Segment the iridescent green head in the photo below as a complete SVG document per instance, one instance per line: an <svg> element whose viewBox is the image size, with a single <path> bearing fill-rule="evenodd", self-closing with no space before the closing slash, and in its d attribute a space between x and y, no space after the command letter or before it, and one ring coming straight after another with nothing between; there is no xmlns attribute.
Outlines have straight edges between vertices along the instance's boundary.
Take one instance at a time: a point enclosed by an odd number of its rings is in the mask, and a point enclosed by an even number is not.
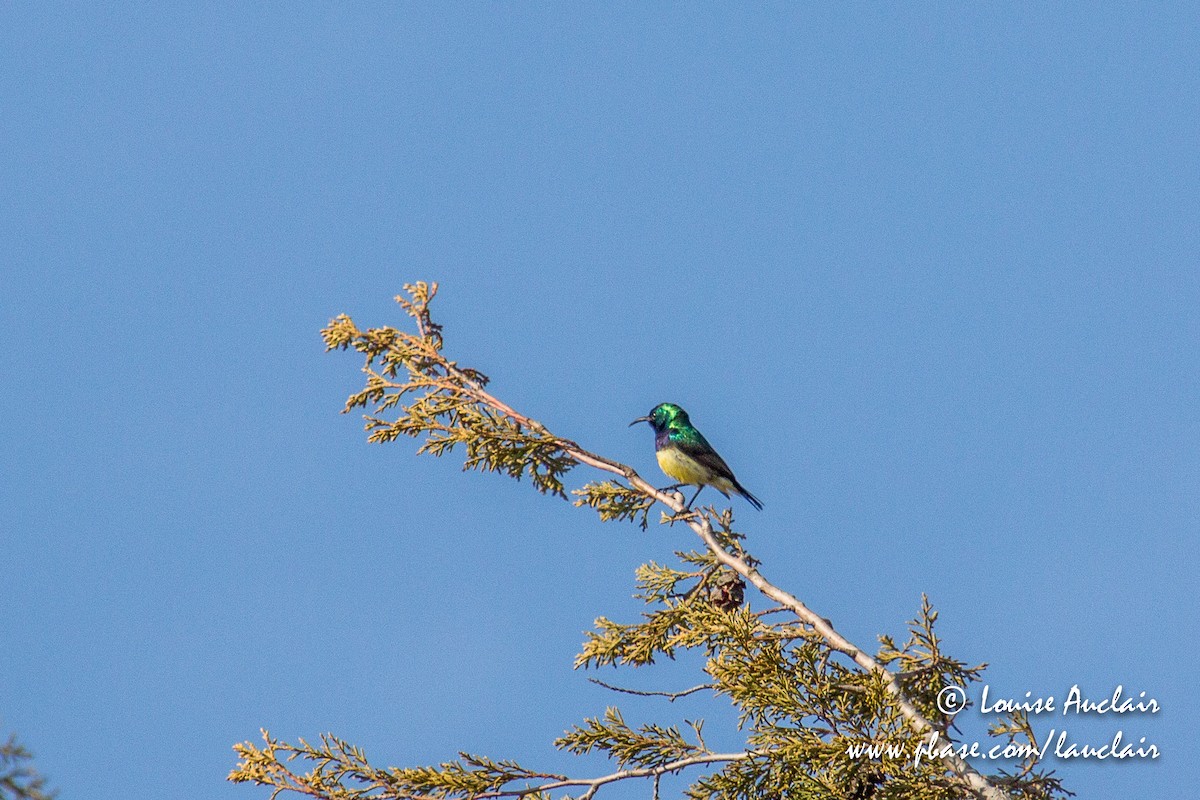
<svg viewBox="0 0 1200 800"><path fill-rule="evenodd" d="M652 409L648 416L635 419L630 425L648 421L656 432L679 426L689 426L690 422L687 412L679 406L671 403L662 403Z"/></svg>

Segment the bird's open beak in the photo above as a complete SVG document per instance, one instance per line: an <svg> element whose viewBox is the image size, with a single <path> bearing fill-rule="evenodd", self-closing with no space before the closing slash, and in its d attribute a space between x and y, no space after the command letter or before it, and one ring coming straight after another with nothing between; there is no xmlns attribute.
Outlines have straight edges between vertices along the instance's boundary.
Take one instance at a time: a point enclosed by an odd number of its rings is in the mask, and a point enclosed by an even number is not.
<svg viewBox="0 0 1200 800"><path fill-rule="evenodd" d="M650 418L647 416L645 417L641 417L636 419L632 421L629 425L630 426L643 422L651 422Z"/></svg>

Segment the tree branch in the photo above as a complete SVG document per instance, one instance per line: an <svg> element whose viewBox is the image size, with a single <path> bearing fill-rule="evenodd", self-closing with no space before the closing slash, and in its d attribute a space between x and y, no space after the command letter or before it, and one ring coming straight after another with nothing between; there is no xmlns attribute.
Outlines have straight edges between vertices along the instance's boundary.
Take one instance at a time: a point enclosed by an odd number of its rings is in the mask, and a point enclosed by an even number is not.
<svg viewBox="0 0 1200 800"><path fill-rule="evenodd" d="M688 509L680 492L656 489L631 467L589 451L574 441L554 435L541 423L518 412L486 390L487 377L443 357L441 328L429 318L428 305L438 285L421 283L406 287L412 299L396 298L417 323L419 337L387 328L359 332L347 316L339 316L323 332L329 349L353 347L367 355L368 388L350 397L345 410L375 402L377 412L394 407L408 391L424 394L392 424L369 416L370 441L389 441L399 436L440 431L441 419L448 418L450 429L429 435L419 451L440 455L460 443L468 449L466 468L503 472L517 479L529 474L537 490L566 497L560 476L579 463L624 479L588 486L579 502L599 509L602 518L642 520L655 501L669 510L662 521L686 523L703 542L715 562L749 583L813 631L807 638L825 648L824 658L835 652L850 658L866 675L876 676L890 702L911 731L922 737L941 730L913 702L919 693L908 694L900 682L903 676L887 668L895 654L885 649L877 659L842 636L829 621L759 573L756 561L744 552L731 529L731 512L718 513L715 507ZM947 772L975 797L985 800L1006 800L1007 794L952 751L940 759ZM564 782L560 786L588 786L588 799L602 783L620 778L608 777L594 781ZM651 776L664 767L647 767L614 774L622 777ZM411 373L408 383L389 382L404 367ZM932 622L927 604L923 611L926 627ZM920 642L932 635L913 629ZM377 360L385 366L378 373L370 368ZM489 796L515 796L509 791ZM682 759L671 764L698 763Z"/></svg>
<svg viewBox="0 0 1200 800"><path fill-rule="evenodd" d="M838 632L830 621L814 612L796 597L772 583L744 559L729 552L718 541L709 515L685 507L681 494L661 491L641 477L633 468L586 450L574 441L555 436L540 423L518 412L486 391L481 384L452 364L447 370L459 383L459 391L464 391L481 403L510 418L516 423L553 438L561 450L576 461L626 479L632 487L670 509L675 519L685 522L701 539L716 559L751 583L764 595L792 612L816 631L830 648L851 658L863 669L882 678L886 690L913 730L920 735L926 735L938 729L914 705L898 682L897 676L868 653L852 643ZM1007 795L955 753L942 757L943 762L976 795L987 800L1007 800Z"/></svg>

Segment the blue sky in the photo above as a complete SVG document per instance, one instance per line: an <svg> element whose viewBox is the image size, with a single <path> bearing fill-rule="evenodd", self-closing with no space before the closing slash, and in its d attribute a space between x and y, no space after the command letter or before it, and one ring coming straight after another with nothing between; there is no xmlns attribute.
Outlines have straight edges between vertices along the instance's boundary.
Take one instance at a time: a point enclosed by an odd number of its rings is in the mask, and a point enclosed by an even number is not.
<svg viewBox="0 0 1200 800"><path fill-rule="evenodd" d="M453 357L493 375L495 392L565 435L656 477L649 431L625 426L664 399L682 404L767 509L736 508L765 571L866 647L878 633L898 633L929 593L952 655L988 663L992 693L1062 695L1075 682L1099 696L1119 685L1157 697L1164 711L1151 717L1068 721L1084 741L1143 734L1164 752L1156 763L1055 764L1080 797L1176 796L1186 789L1198 704L1185 674L1195 661L1200 363L1200 14L1191 4L800 5L583 5L77 4L34 2L0 7L0 216L2 408L0 730L18 732L64 797L256 798L267 793L224 783L234 744L267 728L287 740L331 731L363 746L378 765L439 762L463 748L559 770L571 766L548 742L615 699L569 666L593 617L633 618L632 569L694 543L685 530L611 525L499 477L460 473L456 460L414 459L412 442L368 447L358 417L336 413L359 380L354 357L324 354L317 330L340 311L369 326L399 322L391 297L411 280L440 280L439 312ZM729 710L699 696L669 707L625 702L630 719L707 717L716 742ZM682 688L698 682L688 659L657 672L601 676L646 688ZM647 787L611 788L602 797L646 797Z"/></svg>

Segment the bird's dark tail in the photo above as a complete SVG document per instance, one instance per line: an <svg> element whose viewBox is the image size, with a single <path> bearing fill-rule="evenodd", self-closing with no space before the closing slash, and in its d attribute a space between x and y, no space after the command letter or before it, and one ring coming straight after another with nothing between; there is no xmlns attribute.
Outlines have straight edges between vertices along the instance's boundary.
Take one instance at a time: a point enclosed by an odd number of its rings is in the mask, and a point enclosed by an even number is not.
<svg viewBox="0 0 1200 800"><path fill-rule="evenodd" d="M753 506L758 510L762 510L763 506L762 502L738 483L734 480L734 488Z"/></svg>

